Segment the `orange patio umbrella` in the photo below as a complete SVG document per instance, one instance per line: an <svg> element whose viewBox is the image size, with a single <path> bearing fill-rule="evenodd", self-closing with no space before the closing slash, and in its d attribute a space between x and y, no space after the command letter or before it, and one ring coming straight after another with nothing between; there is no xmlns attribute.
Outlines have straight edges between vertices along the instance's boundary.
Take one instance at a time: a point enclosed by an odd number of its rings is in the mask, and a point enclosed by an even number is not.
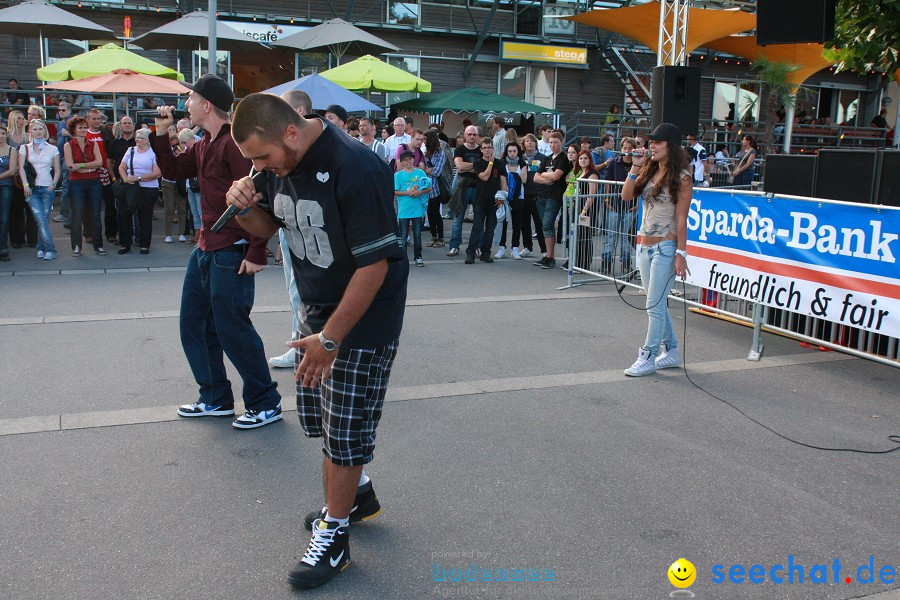
<svg viewBox="0 0 900 600"><path fill-rule="evenodd" d="M656 52L658 48L660 9L660 2L654 1L643 4L614 9L600 9L565 17L565 19L611 31L634 39ZM736 9L719 10L715 9L689 8L688 23L688 32L685 51L689 53L711 41L736 33L756 28L756 16Z"/></svg>
<svg viewBox="0 0 900 600"><path fill-rule="evenodd" d="M143 74L127 69L117 69L109 73L96 76L44 85L39 87L45 89L113 94L114 118L116 118L116 104L115 99L117 94L153 94L184 94L190 90L177 81L156 76Z"/></svg>

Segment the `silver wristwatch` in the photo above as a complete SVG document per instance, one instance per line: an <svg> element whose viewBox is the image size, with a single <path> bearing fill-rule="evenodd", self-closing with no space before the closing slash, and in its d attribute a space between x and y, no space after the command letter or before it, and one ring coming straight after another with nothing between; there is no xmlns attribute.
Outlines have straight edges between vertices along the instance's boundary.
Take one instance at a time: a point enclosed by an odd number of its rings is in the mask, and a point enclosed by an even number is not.
<svg viewBox="0 0 900 600"><path fill-rule="evenodd" d="M340 344L334 341L329 339L324 336L323 332L318 333L318 338L324 349L329 352L332 352L336 350L340 347Z"/></svg>

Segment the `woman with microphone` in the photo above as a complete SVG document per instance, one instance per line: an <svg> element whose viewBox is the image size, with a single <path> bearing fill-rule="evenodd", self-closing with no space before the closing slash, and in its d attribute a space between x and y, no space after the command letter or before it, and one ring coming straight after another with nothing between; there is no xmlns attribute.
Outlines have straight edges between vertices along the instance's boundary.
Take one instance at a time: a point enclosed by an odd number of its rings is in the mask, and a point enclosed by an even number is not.
<svg viewBox="0 0 900 600"><path fill-rule="evenodd" d="M637 261L647 298L648 328L645 341L634 364L623 372L627 375L635 377L653 374L657 369L678 367L682 364L673 324L666 301L670 286L675 276L683 278L688 273L686 245L687 239L687 219L692 193L692 175L687 154L681 145L681 132L674 124L662 123L647 137L650 141L649 158L646 149L638 149L622 189L622 199L626 202L642 195L643 216L638 234L639 238Z"/></svg>

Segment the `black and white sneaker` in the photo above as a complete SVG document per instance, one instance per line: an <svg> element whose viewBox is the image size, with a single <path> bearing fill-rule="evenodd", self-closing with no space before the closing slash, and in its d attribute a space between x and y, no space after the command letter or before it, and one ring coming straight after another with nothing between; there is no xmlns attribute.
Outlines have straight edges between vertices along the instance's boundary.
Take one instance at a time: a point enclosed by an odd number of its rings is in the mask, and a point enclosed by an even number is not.
<svg viewBox="0 0 900 600"><path fill-rule="evenodd" d="M235 412L233 404L227 405L209 405L202 402L195 402L197 403L182 405L177 410L177 415L184 417L226 416L233 416Z"/></svg>
<svg viewBox="0 0 900 600"><path fill-rule="evenodd" d="M380 514L381 510L380 504L372 486L372 482L370 480L362 486L358 487L352 508L349 515L350 524L369 520ZM327 512L327 507L323 507L320 511L310 511L304 518L304 524L307 530L312 530L313 523L317 520L324 519Z"/></svg>
<svg viewBox="0 0 900 600"><path fill-rule="evenodd" d="M347 567L350 562L349 549L349 532L347 527L341 527L336 523L317 518L313 526L313 532L307 549L303 557L289 574L288 579L292 586L298 588L313 588L324 584Z"/></svg>
<svg viewBox="0 0 900 600"><path fill-rule="evenodd" d="M247 410L244 414L233 421L232 426L239 429L251 429L261 427L273 422L282 420L283 416L280 402L273 410L261 411Z"/></svg>

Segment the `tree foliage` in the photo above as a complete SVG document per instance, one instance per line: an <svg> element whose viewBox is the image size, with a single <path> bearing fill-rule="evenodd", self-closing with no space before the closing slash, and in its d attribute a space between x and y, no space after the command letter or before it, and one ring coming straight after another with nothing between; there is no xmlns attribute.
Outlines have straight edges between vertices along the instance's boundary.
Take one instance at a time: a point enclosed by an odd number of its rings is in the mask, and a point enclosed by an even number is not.
<svg viewBox="0 0 900 600"><path fill-rule="evenodd" d="M861 72L874 70L891 74L900 68L900 0L837 0L835 38L825 43L824 58L835 63L836 71L848 70L852 69Z"/></svg>

